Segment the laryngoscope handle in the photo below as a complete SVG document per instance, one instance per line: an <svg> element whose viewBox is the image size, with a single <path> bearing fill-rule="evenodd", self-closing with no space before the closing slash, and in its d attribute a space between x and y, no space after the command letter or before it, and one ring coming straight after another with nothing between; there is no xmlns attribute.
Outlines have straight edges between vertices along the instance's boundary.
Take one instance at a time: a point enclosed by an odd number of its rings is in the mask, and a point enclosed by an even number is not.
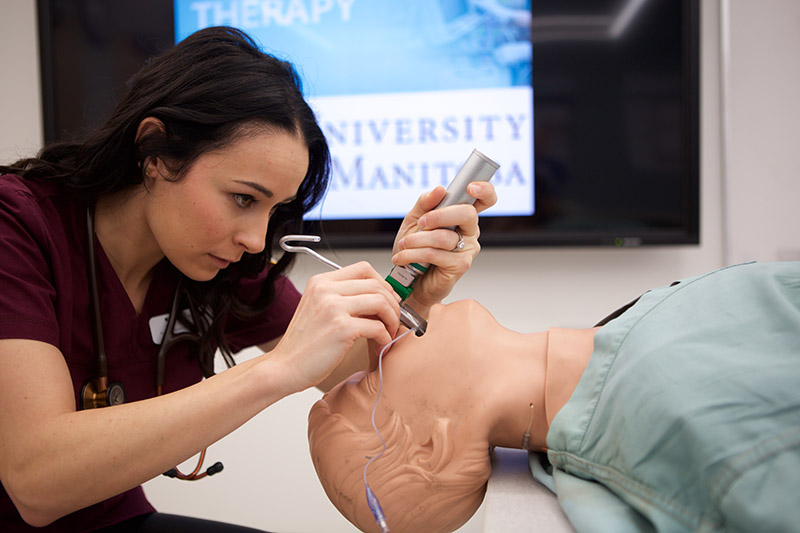
<svg viewBox="0 0 800 533"><path fill-rule="evenodd" d="M470 183L478 181L490 181L499 167L500 166L475 148L447 188L445 196L435 209L460 204L474 204L476 199L468 194L467 187Z"/></svg>
<svg viewBox="0 0 800 533"><path fill-rule="evenodd" d="M467 188L470 183L478 181L488 181L492 178L499 167L499 165L476 149L474 149L448 187L444 197L434 210L458 204L474 204L476 199L468 194ZM412 263L408 265L393 267L386 279L392 286L395 291L404 300L408 298L413 291L413 285L417 278L425 274L430 266L430 263ZM456 230L456 227L448 227L444 229Z"/></svg>

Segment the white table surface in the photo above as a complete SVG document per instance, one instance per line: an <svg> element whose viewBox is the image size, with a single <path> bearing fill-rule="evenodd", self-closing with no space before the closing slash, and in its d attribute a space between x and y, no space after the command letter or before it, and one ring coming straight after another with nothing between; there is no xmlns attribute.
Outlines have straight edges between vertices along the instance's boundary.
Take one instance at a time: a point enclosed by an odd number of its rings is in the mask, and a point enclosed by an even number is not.
<svg viewBox="0 0 800 533"><path fill-rule="evenodd" d="M532 477L528 460L528 451L504 448L495 448L491 475L489 480L485 500L484 533L526 532L573 533L575 532L558 503L556 496Z"/></svg>

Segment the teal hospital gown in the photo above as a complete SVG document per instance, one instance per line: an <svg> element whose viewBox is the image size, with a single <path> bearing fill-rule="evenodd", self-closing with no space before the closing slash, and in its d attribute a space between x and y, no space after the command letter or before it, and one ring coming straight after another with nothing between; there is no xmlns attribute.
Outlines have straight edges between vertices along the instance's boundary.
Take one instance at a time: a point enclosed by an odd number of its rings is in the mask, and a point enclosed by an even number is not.
<svg viewBox="0 0 800 533"><path fill-rule="evenodd" d="M575 392L554 419L547 436L547 458L554 467L552 477L533 467L534 475L553 489L575 529L582 532L669 531L800 531L800 262L740 264L646 292L631 309L602 328L595 337L595 349Z"/></svg>

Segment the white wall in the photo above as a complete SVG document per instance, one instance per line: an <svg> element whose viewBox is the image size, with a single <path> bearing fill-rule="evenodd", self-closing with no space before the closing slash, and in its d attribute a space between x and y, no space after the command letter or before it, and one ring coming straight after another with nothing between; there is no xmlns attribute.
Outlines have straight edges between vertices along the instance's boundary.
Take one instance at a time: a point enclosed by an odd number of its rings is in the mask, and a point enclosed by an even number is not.
<svg viewBox="0 0 800 533"><path fill-rule="evenodd" d="M36 15L36 2L32 0L15 0L2 2L0 8L0 161L7 162L33 153L43 144L43 135Z"/></svg>
<svg viewBox="0 0 800 533"><path fill-rule="evenodd" d="M634 249L485 249L451 299L475 298L488 307L502 324L519 331L536 331L550 326L585 327L649 288L743 259L800 258L797 200L799 196L797 144L800 119L795 94L800 84L800 64L795 57L800 44L800 3L795 0L702 0L701 245ZM225 474L193 484L158 478L145 486L150 497L161 510L224 520L282 532L344 532L354 530L328 503L313 473L305 436L307 411L319 393L308 391L283 400L210 449L210 461L222 460L226 466ZM34 0L3 1L0 11L0 117L0 159L6 160L31 151L42 142ZM381 272L389 272L389 250L379 251L350 251L340 253L336 261L345 264L366 258ZM301 288L309 276L323 268L303 260L292 276ZM722 42L728 43L724 90L720 82ZM462 531L480 532L480 515Z"/></svg>
<svg viewBox="0 0 800 533"><path fill-rule="evenodd" d="M800 3L795 0L722 0L722 11L724 16L722 25L724 98L726 111L722 118L726 127L724 161L727 177L723 190L725 196L727 241L725 262L732 263L753 259L766 261L783 260L800 260L800 160L797 149L800 142L800 106L797 102L800 79Z"/></svg>

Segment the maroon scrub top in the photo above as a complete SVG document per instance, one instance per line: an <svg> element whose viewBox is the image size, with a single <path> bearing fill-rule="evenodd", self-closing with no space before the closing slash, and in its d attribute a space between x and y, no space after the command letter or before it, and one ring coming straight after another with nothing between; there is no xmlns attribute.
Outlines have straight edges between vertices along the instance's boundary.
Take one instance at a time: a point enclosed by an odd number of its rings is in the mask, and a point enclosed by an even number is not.
<svg viewBox="0 0 800 533"><path fill-rule="evenodd" d="M12 175L0 176L0 338L25 338L52 344L61 351L69 367L78 406L81 387L94 375L95 361L87 259L86 203L69 200L54 182L28 180ZM141 314L137 314L102 248L95 238L100 304L110 381L119 381L124 386L128 403L156 396L155 380L158 346L151 331L150 319L169 312L179 273L166 259L157 265ZM64 517L45 528L32 528L23 522L5 490L0 485L0 531L79 531L107 526L154 510L139 487ZM287 278L278 278L274 303L262 317L246 321L231 319L225 325L225 336L233 351L269 341L283 334L298 305L300 294ZM173 347L166 359L164 393L170 392L199 382L202 376L197 360L191 356L189 344L179 343ZM235 289L237 294L256 298L264 284L266 269L257 278L242 280Z"/></svg>

